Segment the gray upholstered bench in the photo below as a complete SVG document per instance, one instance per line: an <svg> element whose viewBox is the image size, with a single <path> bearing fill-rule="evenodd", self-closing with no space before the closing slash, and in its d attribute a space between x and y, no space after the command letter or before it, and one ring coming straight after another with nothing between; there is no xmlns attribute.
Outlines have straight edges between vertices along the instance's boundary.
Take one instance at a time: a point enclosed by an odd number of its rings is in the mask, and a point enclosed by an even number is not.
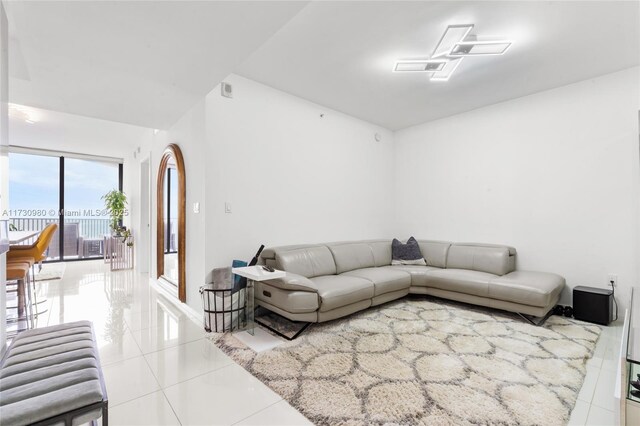
<svg viewBox="0 0 640 426"><path fill-rule="evenodd" d="M82 424L102 417L102 425L108 425L107 411L108 407L107 395L91 321L80 321L72 323L25 331L16 337L5 353L0 363L0 422L4 425L37 425L64 424L68 426Z"/></svg>

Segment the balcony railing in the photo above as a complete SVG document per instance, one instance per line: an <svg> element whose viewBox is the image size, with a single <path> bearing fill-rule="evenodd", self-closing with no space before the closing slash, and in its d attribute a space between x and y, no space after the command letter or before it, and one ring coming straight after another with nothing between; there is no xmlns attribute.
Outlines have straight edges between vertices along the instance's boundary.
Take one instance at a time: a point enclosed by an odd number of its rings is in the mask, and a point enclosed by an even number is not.
<svg viewBox="0 0 640 426"><path fill-rule="evenodd" d="M102 239L105 234L110 234L110 219L80 218L66 218L63 223L79 224L80 235L86 239ZM9 223L21 231L37 231L41 230L49 224L54 223L59 224L59 218L27 218L21 217L19 218L10 218Z"/></svg>
<svg viewBox="0 0 640 426"><path fill-rule="evenodd" d="M110 226L110 220L106 218L64 218L64 255L65 259L100 257L103 252L103 236L111 233ZM59 218L44 217L32 218L18 217L20 218L10 218L9 223L14 226L17 230L24 231L39 231L45 228L48 224L53 223L59 224ZM48 258L50 260L59 259L59 231L56 231L49 247ZM22 244L32 244L37 236L31 240L27 240Z"/></svg>

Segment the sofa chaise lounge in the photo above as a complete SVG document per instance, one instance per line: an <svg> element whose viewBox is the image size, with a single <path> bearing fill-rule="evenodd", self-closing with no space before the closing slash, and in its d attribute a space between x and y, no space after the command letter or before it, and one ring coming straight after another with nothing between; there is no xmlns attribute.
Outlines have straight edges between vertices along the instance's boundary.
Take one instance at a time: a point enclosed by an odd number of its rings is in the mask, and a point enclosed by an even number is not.
<svg viewBox="0 0 640 426"><path fill-rule="evenodd" d="M516 251L513 247L497 245L418 240L419 246L428 266L410 265L392 265L391 240L370 240L276 247L264 249L261 256L261 263L286 271L286 277L256 283L255 300L258 305L294 321L325 322L412 294L424 294L517 313L533 323L528 316L541 317L543 322L557 302L565 283L564 277L551 273L515 270Z"/></svg>

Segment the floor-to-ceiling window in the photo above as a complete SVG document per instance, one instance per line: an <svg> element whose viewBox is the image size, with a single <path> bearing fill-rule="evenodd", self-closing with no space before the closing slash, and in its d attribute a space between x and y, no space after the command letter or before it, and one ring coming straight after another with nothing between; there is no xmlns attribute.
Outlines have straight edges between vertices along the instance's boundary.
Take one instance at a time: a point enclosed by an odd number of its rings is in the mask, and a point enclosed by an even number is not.
<svg viewBox="0 0 640 426"><path fill-rule="evenodd" d="M16 153L9 153L9 211L5 212L9 217L11 230L28 231L42 230L49 223L58 223L59 219L60 185L59 161L58 157ZM60 260L59 250L49 250L48 260ZM58 240L58 232L55 232L54 239Z"/></svg>
<svg viewBox="0 0 640 426"><path fill-rule="evenodd" d="M66 214L64 224L64 258L87 258L102 256L102 244L104 235L109 233L109 223L108 216L100 213L104 208L104 202L100 197L111 190L120 188L119 181L119 164L115 163L81 159L64 158L64 210Z"/></svg>
<svg viewBox="0 0 640 426"><path fill-rule="evenodd" d="M13 229L21 231L41 230L49 223L58 223L58 229L49 247L47 260L73 260L97 258L103 256L103 236L110 232L109 217L104 211L104 203L101 197L110 190L122 188L122 163L114 159L104 159L91 157L31 152L9 152L9 219Z"/></svg>

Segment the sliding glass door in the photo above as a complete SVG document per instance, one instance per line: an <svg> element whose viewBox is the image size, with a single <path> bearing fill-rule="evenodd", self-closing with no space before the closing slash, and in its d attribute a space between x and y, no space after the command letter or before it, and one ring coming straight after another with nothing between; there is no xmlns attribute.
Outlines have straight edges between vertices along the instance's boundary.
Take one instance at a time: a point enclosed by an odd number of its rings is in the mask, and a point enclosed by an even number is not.
<svg viewBox="0 0 640 426"><path fill-rule="evenodd" d="M101 213L104 208L104 201L100 198L111 190L119 188L119 164L82 159L64 158L64 209L65 215L63 228L64 240L64 259L77 259L101 257L102 253L103 236L110 233L109 216Z"/></svg>
<svg viewBox="0 0 640 426"><path fill-rule="evenodd" d="M9 210L3 213L3 219L9 219L10 230L23 232L26 236L29 231L40 231L50 223L59 223L60 185L59 158L55 157L16 153L9 153ZM50 248L48 255L48 260L60 260L60 251L56 248ZM34 242L35 238L29 238L19 243L28 244ZM58 230L54 235L54 240L58 240Z"/></svg>
<svg viewBox="0 0 640 426"><path fill-rule="evenodd" d="M58 223L58 229L49 247L47 260L76 260L98 258L103 256L103 236L110 232L108 215L104 211L104 203L101 197L110 190L122 188L122 164L116 162L63 156L39 155L19 153L9 153L9 218L13 228L20 231L41 230L49 223Z"/></svg>

